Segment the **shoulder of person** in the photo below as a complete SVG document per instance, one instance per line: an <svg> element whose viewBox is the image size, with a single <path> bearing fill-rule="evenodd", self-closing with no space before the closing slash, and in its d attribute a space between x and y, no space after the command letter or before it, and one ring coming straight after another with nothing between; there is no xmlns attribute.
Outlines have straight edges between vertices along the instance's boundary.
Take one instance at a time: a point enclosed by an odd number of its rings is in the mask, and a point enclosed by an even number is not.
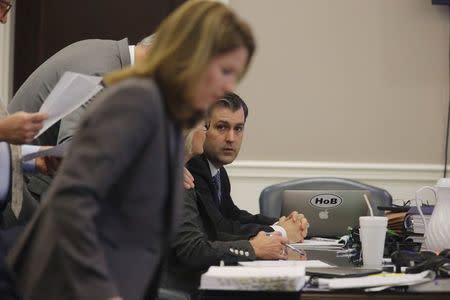
<svg viewBox="0 0 450 300"><path fill-rule="evenodd" d="M63 50L66 48L78 48L94 46L108 46L115 45L118 43L122 43L126 42L128 46L128 40L129 39L125 38L120 40L102 39L86 39L77 41L63 48Z"/></svg>
<svg viewBox="0 0 450 300"><path fill-rule="evenodd" d="M154 80L150 78L140 78L134 77L127 79L123 80L115 84L108 88L110 94L121 94L123 93L127 94L127 100L129 101L142 100L149 104L149 102L162 107L162 95L158 86Z"/></svg>
<svg viewBox="0 0 450 300"><path fill-rule="evenodd" d="M146 77L130 77L132 78L125 79L111 86L112 88L115 87L119 89L140 89L144 91L146 91L150 93L157 93L161 97L161 93L159 88L157 84L154 79Z"/></svg>
<svg viewBox="0 0 450 300"><path fill-rule="evenodd" d="M197 155L192 158L187 162L186 167L191 173L194 177L195 178L199 176L204 177L206 178L211 177L209 166L206 160L203 155Z"/></svg>
<svg viewBox="0 0 450 300"><path fill-rule="evenodd" d="M92 122L95 120L103 120L104 116L111 118L112 113L117 114L136 122L146 123L150 126L162 122L164 115L164 107L162 99L157 86L153 80L146 78L131 78L123 80L105 88L92 104L89 110L89 118L84 119Z"/></svg>

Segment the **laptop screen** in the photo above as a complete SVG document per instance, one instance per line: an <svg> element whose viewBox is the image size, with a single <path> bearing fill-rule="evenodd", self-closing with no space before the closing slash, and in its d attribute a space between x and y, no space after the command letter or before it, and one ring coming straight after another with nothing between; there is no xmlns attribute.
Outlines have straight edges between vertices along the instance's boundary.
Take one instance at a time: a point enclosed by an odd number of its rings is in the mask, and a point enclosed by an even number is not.
<svg viewBox="0 0 450 300"><path fill-rule="evenodd" d="M282 214L286 216L291 212L295 210L305 215L310 224L308 231L308 238L313 237L340 237L347 234L349 227L354 228L359 226L359 217L364 216L368 214L368 209L364 199L364 193L370 198L370 192L366 190L285 190L283 195Z"/></svg>

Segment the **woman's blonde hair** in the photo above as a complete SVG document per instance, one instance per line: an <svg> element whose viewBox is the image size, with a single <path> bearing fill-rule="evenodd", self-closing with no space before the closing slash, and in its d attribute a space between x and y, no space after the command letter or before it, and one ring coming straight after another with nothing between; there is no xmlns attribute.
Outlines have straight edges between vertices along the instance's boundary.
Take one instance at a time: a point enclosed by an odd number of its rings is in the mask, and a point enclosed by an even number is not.
<svg viewBox="0 0 450 300"><path fill-rule="evenodd" d="M211 59L217 56L242 47L248 50L248 59L243 73L245 73L249 65L255 49L255 43L250 27L225 5L217 1L201 0L189 0L177 9L164 20L156 32L156 38L149 54L142 63L107 75L103 80L107 86L130 77L153 77L161 89L170 112L176 119L183 120L189 119L195 112L189 109L186 101L193 93L192 88L205 70Z"/></svg>
<svg viewBox="0 0 450 300"><path fill-rule="evenodd" d="M182 135L184 139L184 152L185 156L188 155L193 155L193 142L194 136L198 131L202 130L206 133L206 126L205 119L203 119L194 126L192 128L186 129L183 130ZM197 154L199 153L194 153Z"/></svg>
<svg viewBox="0 0 450 300"><path fill-rule="evenodd" d="M193 141L193 137L195 133L198 129L197 127L192 127L194 128L186 129L183 132L184 142L184 154L187 155L191 155L192 153L192 147L193 147L192 143Z"/></svg>

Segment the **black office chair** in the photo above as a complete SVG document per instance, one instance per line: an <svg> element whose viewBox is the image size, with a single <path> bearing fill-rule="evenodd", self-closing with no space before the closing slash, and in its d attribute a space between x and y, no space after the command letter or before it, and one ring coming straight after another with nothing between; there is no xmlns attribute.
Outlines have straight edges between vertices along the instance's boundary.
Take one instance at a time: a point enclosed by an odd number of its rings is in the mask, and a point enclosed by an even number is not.
<svg viewBox="0 0 450 300"><path fill-rule="evenodd" d="M375 215L381 216L385 213L377 208L379 206L390 206L392 203L392 197L386 190L349 179L329 177L317 177L315 178L311 178L297 179L272 185L267 187L261 192L259 200L260 208L260 212L265 215L271 217L278 218L281 216L281 212L283 200L283 191L288 190L368 190L370 194L371 205Z"/></svg>

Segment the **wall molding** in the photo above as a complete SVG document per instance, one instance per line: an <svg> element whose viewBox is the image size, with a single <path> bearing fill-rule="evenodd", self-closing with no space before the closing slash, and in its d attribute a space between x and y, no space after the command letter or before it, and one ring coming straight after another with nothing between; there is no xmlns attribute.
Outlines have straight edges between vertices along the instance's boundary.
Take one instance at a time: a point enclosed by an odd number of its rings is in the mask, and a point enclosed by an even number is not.
<svg viewBox="0 0 450 300"><path fill-rule="evenodd" d="M435 180L443 176L443 166L434 164L397 164L353 163L319 162L285 161L262 161L246 160L244 161L238 161L226 167L229 173L236 177L281 178L294 178L305 177L328 176L346 177L351 179L368 180L410 181L414 181Z"/></svg>
<svg viewBox="0 0 450 300"><path fill-rule="evenodd" d="M443 166L438 164L405 164L375 163L348 163L326 162L288 161L270 161L240 160L226 167L232 183L232 193L233 199L239 207L254 212L260 211L258 201L260 192L269 185L298 178L317 177L340 177L352 179L383 188L390 192L397 203L411 199L418 188L427 185L434 185L437 180L443 176ZM431 195L424 195L430 202L434 200Z"/></svg>

